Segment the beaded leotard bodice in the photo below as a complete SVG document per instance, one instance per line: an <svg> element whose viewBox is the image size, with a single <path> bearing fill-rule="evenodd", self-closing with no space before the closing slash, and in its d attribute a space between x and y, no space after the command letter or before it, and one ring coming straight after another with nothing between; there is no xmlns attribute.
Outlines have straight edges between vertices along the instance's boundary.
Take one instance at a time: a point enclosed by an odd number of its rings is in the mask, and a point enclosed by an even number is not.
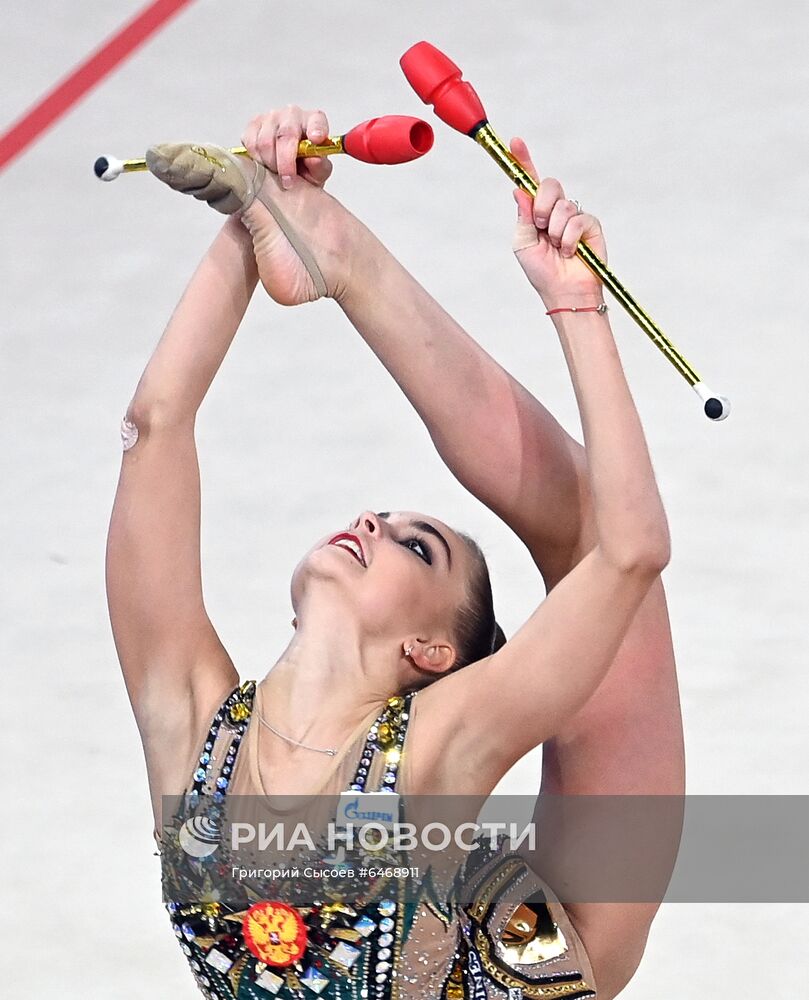
<svg viewBox="0 0 809 1000"><path fill-rule="evenodd" d="M239 802L254 798L239 795L236 765L247 744L257 685L249 680L234 689L217 711L201 748L188 791L165 816L161 848L164 901L172 926L202 994L209 1000L309 1000L316 995L331 1000L520 1000L524 998L595 997L591 972L581 945L558 902L526 911L520 889L536 890L524 864L504 852L477 853L467 879L474 889L466 892L457 878L443 878L423 869L415 879L405 854L365 847L353 853L319 843L286 851L280 859L254 866L250 850L234 853L223 832ZM376 802L392 802L399 819L405 819L399 791L414 695L391 698L357 741L341 775L351 775L338 804L341 810L376 794ZM510 930L534 949L521 952L531 960L516 968L497 951ZM530 923L532 911L537 922L531 934L516 929Z"/></svg>
<svg viewBox="0 0 809 1000"><path fill-rule="evenodd" d="M189 790L164 831L162 852L164 900L176 934L203 994L213 1000L265 1000L270 996L386 999L392 995L392 973L410 910L403 881L388 864L382 877L362 874L343 857L318 849L286 854L271 871L273 877L256 876L244 866L250 852L239 854L240 873L249 873L235 881L232 856L219 832L253 708L256 686L251 680L233 690L214 718L202 748ZM390 699L366 732L347 792L356 798L372 792L398 802L397 785L406 736L411 696ZM328 868L332 874L327 885L312 872ZM339 871L352 872L341 881Z"/></svg>

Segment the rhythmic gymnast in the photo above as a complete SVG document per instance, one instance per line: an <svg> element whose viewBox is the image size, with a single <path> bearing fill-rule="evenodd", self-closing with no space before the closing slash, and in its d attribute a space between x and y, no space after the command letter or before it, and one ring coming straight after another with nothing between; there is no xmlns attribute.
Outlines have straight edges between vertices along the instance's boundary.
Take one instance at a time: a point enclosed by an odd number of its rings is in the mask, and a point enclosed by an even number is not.
<svg viewBox="0 0 809 1000"><path fill-rule="evenodd" d="M149 152L150 168L160 179L230 215L191 280L136 388L123 422L124 455L107 541L107 592L115 642L145 753L159 845L162 796L192 788L259 795L298 794L370 787L374 778L404 793L486 796L515 762L540 743L544 747L539 804L547 794L682 794L684 779L682 732L674 660L661 573L670 558L669 533L640 422L625 380L597 281L573 253L582 238L604 259L606 251L600 223L566 198L559 181L545 177L534 200L518 190L514 253L560 337L581 415L585 446L572 439L536 399L477 345L353 215L323 189L333 165L322 159L295 160L300 138L321 141L329 134L326 115L290 106L253 119L242 138L251 158L234 157L218 147L162 146ZM259 279L273 300L289 306L332 297L393 377L421 417L441 457L460 483L511 527L528 548L548 595L507 643L496 625L487 565L475 542L436 518L415 512L361 512L349 521L338 518L298 563L290 584L296 632L258 685L241 681L204 608L200 566L200 484L194 434L195 416L234 336ZM639 965L657 903L556 903L550 911L569 947L553 968L582 973L543 992L509 992L505 980L487 979L488 996L595 996L609 1000L623 989ZM379 961L361 996L469 996L469 969L458 979L459 947L444 948L434 927L428 935L447 964L422 960ZM213 935L217 907L204 934L170 902L171 918L204 996L236 996L236 970L246 977L236 943ZM275 965L245 951L251 972L237 996L349 996L335 963ZM396 900L384 900L368 925L344 927L340 955L346 969L359 968L366 926L374 925L376 959L390 951L385 920L397 923ZM511 149L539 181L524 141L514 139Z"/></svg>

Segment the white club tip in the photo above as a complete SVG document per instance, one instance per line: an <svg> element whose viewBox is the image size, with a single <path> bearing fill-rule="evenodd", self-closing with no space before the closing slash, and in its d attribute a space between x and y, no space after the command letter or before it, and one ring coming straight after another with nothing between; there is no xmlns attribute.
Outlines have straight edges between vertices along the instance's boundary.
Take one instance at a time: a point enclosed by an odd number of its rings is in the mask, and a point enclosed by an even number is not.
<svg viewBox="0 0 809 1000"><path fill-rule="evenodd" d="M692 387L703 403L703 409L707 417L714 421L718 421L726 419L730 412L731 408L730 402L727 398L714 393L704 382L698 382Z"/></svg>
<svg viewBox="0 0 809 1000"><path fill-rule="evenodd" d="M124 161L111 156L101 156L95 162L94 167L94 171L97 177L104 181L111 181L120 176L124 169Z"/></svg>

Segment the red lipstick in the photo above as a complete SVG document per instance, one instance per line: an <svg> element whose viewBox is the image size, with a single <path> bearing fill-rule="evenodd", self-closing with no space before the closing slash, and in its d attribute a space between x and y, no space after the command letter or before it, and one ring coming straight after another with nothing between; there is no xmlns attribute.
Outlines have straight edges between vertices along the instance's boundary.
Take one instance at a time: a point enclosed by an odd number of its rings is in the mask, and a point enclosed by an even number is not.
<svg viewBox="0 0 809 1000"><path fill-rule="evenodd" d="M350 552L354 557L363 567L367 568L364 551L362 544L357 536L350 533L342 532L332 537L328 543L330 545L336 545Z"/></svg>

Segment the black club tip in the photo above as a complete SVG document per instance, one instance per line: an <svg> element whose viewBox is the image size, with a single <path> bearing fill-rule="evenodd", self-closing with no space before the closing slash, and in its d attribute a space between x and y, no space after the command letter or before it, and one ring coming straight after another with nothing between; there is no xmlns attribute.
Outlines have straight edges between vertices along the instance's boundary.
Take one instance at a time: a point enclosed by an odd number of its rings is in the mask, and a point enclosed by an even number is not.
<svg viewBox="0 0 809 1000"><path fill-rule="evenodd" d="M720 400L716 398L709 398L704 405L704 412L711 420L717 420L722 417L724 410L723 406Z"/></svg>
<svg viewBox="0 0 809 1000"><path fill-rule="evenodd" d="M109 166L107 158L102 156L97 159L94 164L94 172L97 178L101 179Z"/></svg>

